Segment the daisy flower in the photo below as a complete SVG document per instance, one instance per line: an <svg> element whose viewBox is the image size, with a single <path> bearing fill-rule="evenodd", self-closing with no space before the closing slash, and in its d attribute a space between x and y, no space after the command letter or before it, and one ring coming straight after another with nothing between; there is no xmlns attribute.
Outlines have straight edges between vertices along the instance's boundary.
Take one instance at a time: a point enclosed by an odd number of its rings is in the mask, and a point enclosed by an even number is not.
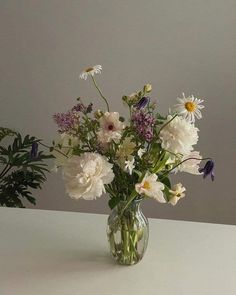
<svg viewBox="0 0 236 295"><path fill-rule="evenodd" d="M185 95L183 92L183 98L177 98L177 100L179 103L174 106L174 110L180 115L182 116L188 121L192 123L196 122L195 121L195 115L196 117L196 118L201 119L202 117L201 111L199 111L205 107L201 104L204 100L196 98L193 95L188 97L185 97Z"/></svg>
<svg viewBox="0 0 236 295"><path fill-rule="evenodd" d="M100 74L102 70L102 66L100 65L96 65L92 67L90 67L86 69L81 73L79 77L82 79L86 80L88 77L89 76L94 76L96 74Z"/></svg>

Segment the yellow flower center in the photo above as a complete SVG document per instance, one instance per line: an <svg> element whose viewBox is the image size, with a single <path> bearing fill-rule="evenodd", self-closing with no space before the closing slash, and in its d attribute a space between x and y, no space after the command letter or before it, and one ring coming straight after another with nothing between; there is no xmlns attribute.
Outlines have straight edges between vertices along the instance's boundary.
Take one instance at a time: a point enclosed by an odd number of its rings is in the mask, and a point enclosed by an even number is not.
<svg viewBox="0 0 236 295"><path fill-rule="evenodd" d="M95 69L92 67L90 67L86 69L85 72L87 72L87 73L92 71L93 70Z"/></svg>
<svg viewBox="0 0 236 295"><path fill-rule="evenodd" d="M147 181L145 181L143 185L143 188L148 190L149 189L151 188L150 183Z"/></svg>
<svg viewBox="0 0 236 295"><path fill-rule="evenodd" d="M192 102L188 101L190 102L186 102L185 105L186 110L190 112L194 112L196 109L196 103Z"/></svg>

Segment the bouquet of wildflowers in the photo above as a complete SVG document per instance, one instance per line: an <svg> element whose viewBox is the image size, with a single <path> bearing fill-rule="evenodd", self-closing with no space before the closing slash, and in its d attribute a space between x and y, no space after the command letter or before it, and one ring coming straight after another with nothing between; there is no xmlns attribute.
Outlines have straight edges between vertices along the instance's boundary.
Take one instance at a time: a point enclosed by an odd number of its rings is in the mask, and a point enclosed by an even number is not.
<svg viewBox="0 0 236 295"><path fill-rule="evenodd" d="M151 101L150 94L153 87L149 84L145 85L142 89L129 95L122 96L122 100L129 110L128 118L121 117L118 112L114 112L111 106L99 87L94 76L101 73L102 67L98 65L89 68L81 73L80 78L85 80L89 78L97 90L99 95L104 102L104 110L93 110L93 103L86 104L79 98L77 104L65 113L58 113L54 115L54 119L57 124L60 135L59 141L53 143L52 151L56 159L56 169L61 166L67 192L71 198L91 200L96 199L106 192L109 197L108 203L111 209L117 206L122 202L123 208L121 215L132 202L138 199L152 198L161 203L169 203L174 205L185 196L185 187L180 183L172 185L169 177L171 173L185 172L198 175L202 173L204 177L209 175L214 179L213 169L214 165L213 161L208 158L203 159L199 152L193 149L197 143L199 130L195 125L195 118L199 119L202 117L201 113L203 100L190 96L177 98L178 103L171 109L167 115L160 114L155 102ZM198 167L202 160L208 160L203 168Z"/></svg>

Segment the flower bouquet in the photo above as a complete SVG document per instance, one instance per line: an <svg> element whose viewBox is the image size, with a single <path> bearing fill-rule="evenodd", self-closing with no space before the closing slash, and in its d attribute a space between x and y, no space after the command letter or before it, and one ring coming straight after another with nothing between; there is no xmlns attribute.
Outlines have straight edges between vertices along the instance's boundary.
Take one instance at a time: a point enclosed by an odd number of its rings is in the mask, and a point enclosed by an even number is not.
<svg viewBox="0 0 236 295"><path fill-rule="evenodd" d="M152 88L150 84L145 85L142 89L134 93L122 97L123 103L128 107L129 115L127 119L110 110L110 105L95 80L95 74L100 74L102 70L101 65L88 68L80 74L80 78L85 80L89 77L104 102L105 109L93 111L93 103L85 105L81 98L68 112L55 114L54 119L58 126L60 138L57 142L53 142L51 150L55 157L55 171L61 166L67 194L74 199L93 200L100 197L103 193L107 193L109 206L112 211L108 219L107 234L112 256L121 264L130 265L134 264L141 260L147 247L149 233L147 220L140 208L140 202L151 197L159 202L174 205L185 196L186 188L180 183L172 185L169 177L171 173L186 172L193 174L203 174L204 178L209 175L214 179L214 162L209 158L203 158L198 151L194 151L193 146L197 144L199 130L195 125L195 118L200 119L203 101L192 96L177 98L178 102L166 115L160 115L156 103L151 100L150 95ZM200 168L199 163L204 160L208 160L204 167Z"/></svg>

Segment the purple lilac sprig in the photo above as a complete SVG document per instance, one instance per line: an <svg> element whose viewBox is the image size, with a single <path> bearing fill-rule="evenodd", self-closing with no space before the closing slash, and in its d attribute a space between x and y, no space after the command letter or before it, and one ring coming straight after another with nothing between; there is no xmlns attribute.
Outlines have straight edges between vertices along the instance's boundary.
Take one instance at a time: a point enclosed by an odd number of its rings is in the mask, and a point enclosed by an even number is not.
<svg viewBox="0 0 236 295"><path fill-rule="evenodd" d="M82 103L77 103L72 109L65 113L58 113L54 114L53 118L56 123L58 126L58 132L61 133L69 133L73 132L73 129L75 129L77 125L78 127L80 117L79 113L87 114L92 112L93 104L91 103L87 106L86 106Z"/></svg>
<svg viewBox="0 0 236 295"><path fill-rule="evenodd" d="M132 115L131 120L138 134L147 141L149 142L150 141L153 139L153 127L155 122L155 118L151 115L152 114L146 113L142 110L135 110Z"/></svg>
<svg viewBox="0 0 236 295"><path fill-rule="evenodd" d="M56 123L58 126L58 132L61 133L69 133L73 131L73 130L79 122L79 116L77 112L71 110L65 113L57 113L53 115L53 118Z"/></svg>

